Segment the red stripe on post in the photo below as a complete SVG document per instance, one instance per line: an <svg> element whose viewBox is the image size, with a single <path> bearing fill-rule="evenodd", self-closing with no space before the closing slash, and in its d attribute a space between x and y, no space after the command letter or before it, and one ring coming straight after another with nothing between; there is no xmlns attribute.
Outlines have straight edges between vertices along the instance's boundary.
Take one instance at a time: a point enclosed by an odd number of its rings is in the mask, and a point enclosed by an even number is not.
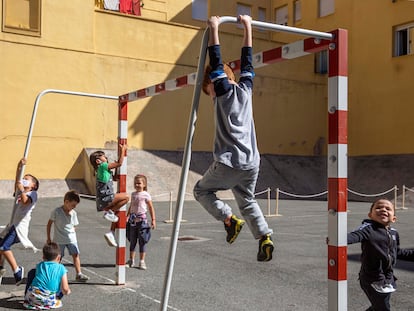
<svg viewBox="0 0 414 311"><path fill-rule="evenodd" d="M187 76L183 76L176 79L176 86L179 87L185 86L189 83L188 82Z"/></svg>
<svg viewBox="0 0 414 311"><path fill-rule="evenodd" d="M127 110L128 104L127 106L128 102L126 101L121 101L123 102L119 102L118 116L119 120L127 120L128 118Z"/></svg>
<svg viewBox="0 0 414 311"><path fill-rule="evenodd" d="M116 253L116 265L121 266L125 266L126 260L126 247L119 247L118 245Z"/></svg>
<svg viewBox="0 0 414 311"><path fill-rule="evenodd" d="M165 82L163 83L157 84L155 87L156 94L157 93L161 93L165 91Z"/></svg>
<svg viewBox="0 0 414 311"><path fill-rule="evenodd" d="M328 178L328 210L334 209L337 212L347 212L347 178Z"/></svg>
<svg viewBox="0 0 414 311"><path fill-rule="evenodd" d="M347 139L348 132L347 127L347 123L348 115L347 111L337 110L333 113L328 113L328 127L329 125L328 134L329 132L328 139L328 144L347 144L348 140Z"/></svg>
<svg viewBox="0 0 414 311"><path fill-rule="evenodd" d="M136 92L136 97L138 98L142 98L148 96L146 95L146 91L145 89L141 89L137 91Z"/></svg>
<svg viewBox="0 0 414 311"><path fill-rule="evenodd" d="M310 38L308 38L303 40L304 44L304 51L309 53L313 53L321 51L327 49L329 44L331 41L330 40L322 39Z"/></svg>
<svg viewBox="0 0 414 311"><path fill-rule="evenodd" d="M270 64L283 60L282 57L282 51L281 47L279 47L269 50L263 52L263 63Z"/></svg>
<svg viewBox="0 0 414 311"><path fill-rule="evenodd" d="M328 245L328 279L333 280L340 281L347 280L347 246L340 246L342 247Z"/></svg>
<svg viewBox="0 0 414 311"><path fill-rule="evenodd" d="M338 29L333 31L334 39L331 44L335 45L333 49L329 48L329 70L328 77L339 76L348 76L348 47L347 30L342 29Z"/></svg>
<svg viewBox="0 0 414 311"><path fill-rule="evenodd" d="M236 61L232 61L228 63L228 64L234 72L236 72L240 71L241 65L241 64L240 60L234 60Z"/></svg>

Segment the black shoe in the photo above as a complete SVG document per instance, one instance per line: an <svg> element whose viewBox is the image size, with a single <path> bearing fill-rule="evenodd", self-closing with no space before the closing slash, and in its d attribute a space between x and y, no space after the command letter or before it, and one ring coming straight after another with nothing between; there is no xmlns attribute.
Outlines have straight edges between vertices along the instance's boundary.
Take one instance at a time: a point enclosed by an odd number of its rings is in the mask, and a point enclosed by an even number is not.
<svg viewBox="0 0 414 311"><path fill-rule="evenodd" d="M231 244L235 241L244 224L245 224L245 221L241 219L238 219L236 216L232 215L230 221L230 226L226 226L228 225L224 224L225 229L227 232L227 234L226 241Z"/></svg>
<svg viewBox="0 0 414 311"><path fill-rule="evenodd" d="M257 260L260 261L269 261L272 259L272 255L274 248L273 242L271 238L270 234L268 234L264 236L259 240L259 248L257 256Z"/></svg>

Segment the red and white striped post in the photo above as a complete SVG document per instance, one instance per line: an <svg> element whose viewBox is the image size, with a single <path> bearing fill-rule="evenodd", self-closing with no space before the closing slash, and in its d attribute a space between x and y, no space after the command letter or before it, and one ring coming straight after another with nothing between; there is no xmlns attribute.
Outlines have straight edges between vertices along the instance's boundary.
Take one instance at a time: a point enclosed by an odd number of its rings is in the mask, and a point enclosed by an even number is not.
<svg viewBox="0 0 414 311"><path fill-rule="evenodd" d="M126 232L126 204L120 208L118 214L119 220L116 225L117 248L116 249L116 284L125 284L126 280ZM128 121L127 110L128 101L124 100L120 98L118 103L119 107L118 115L118 155L121 151L119 145L127 144ZM127 176L127 155L126 153L123 163L118 172L118 192L127 193L127 188L126 182Z"/></svg>
<svg viewBox="0 0 414 311"><path fill-rule="evenodd" d="M347 30L339 29L333 32L334 36L333 40L329 45L328 100L328 241L328 310L332 311L337 310L347 310L347 139L348 131L347 127L348 93L348 58L347 54L348 46Z"/></svg>

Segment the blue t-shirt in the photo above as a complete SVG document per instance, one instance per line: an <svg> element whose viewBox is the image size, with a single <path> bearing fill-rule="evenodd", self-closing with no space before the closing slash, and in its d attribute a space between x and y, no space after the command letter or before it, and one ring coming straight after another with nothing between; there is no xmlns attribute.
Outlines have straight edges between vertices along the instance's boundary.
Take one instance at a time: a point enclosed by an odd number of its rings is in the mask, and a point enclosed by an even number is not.
<svg viewBox="0 0 414 311"><path fill-rule="evenodd" d="M31 285L38 288L43 290L47 290L55 293L60 291L61 279L67 272L66 268L62 264L52 261L44 261L36 264L36 272L35 277Z"/></svg>

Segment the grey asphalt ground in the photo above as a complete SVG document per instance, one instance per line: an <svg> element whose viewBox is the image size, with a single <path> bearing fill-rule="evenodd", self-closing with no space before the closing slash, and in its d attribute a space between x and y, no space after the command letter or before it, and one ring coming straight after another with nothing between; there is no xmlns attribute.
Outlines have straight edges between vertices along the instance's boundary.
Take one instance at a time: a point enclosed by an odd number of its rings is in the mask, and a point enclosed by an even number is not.
<svg viewBox="0 0 414 311"><path fill-rule="evenodd" d="M275 255L271 262L262 263L256 262L257 242L245 226L233 245L226 244L223 225L212 218L194 201L185 201L180 236L185 238L178 243L168 306L168 310L180 311L229 310L299 310L308 311L328 310L327 267L327 248L325 241L327 234L327 202L284 200L279 203L280 216L266 218L275 232L273 237L276 244ZM80 224L77 231L81 255L82 271L92 278L86 283L74 282L75 273L69 255L62 259L68 270L72 294L63 298L63 310L159 310L167 264L167 259L172 231L172 224L163 222L169 219L169 202L154 202L157 216L157 229L153 231L146 259L148 269L144 271L128 267L125 285L115 285L115 249L107 246L103 236L110 224L95 211L95 202L83 199L77 208ZM398 290L392 296L391 303L394 310L414 310L414 263L399 261L395 273L398 278ZM365 310L370 305L359 287L358 278L360 245L351 245L348 250L348 310ZM62 198L40 198L32 218L30 236L36 246L41 247L46 239L46 224L51 210L61 204ZM10 267L6 265L7 271L0 289L0 310L22 309L24 283L16 288ZM414 221L414 207L397 211L398 220L395 226L400 232L402 247L414 248L414 236L412 228ZM368 212L369 204L349 202L348 230L355 229ZM41 254L26 250L15 249L16 260L28 271L41 259ZM0 200L0 225L5 225L11 215L12 200ZM267 201L259 200L262 210L267 214ZM195 237L199 239L191 240L184 237ZM239 215L238 210L234 209L235 214Z"/></svg>

